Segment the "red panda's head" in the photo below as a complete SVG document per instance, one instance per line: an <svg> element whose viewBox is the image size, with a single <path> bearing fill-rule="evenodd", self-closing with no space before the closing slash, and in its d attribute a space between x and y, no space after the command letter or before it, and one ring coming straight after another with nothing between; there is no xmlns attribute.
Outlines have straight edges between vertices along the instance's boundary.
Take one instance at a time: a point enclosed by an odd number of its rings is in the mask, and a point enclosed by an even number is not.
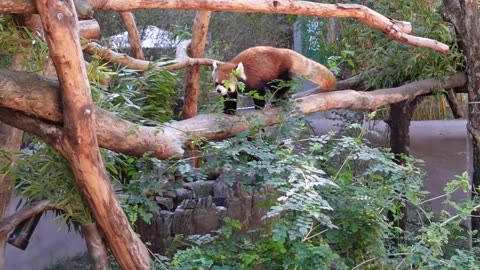
<svg viewBox="0 0 480 270"><path fill-rule="evenodd" d="M216 92L226 96L228 92L232 93L237 91L237 85L240 80L246 81L246 77L243 64L240 62L239 64L227 63L220 64L214 61L213 66L212 76L215 84L215 88Z"/></svg>

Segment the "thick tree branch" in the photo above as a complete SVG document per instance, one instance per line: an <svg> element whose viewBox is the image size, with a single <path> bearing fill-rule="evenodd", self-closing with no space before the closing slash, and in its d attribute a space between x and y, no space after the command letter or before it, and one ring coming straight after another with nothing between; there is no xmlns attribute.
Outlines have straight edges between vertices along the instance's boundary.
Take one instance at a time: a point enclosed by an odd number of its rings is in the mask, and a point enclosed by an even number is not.
<svg viewBox="0 0 480 270"><path fill-rule="evenodd" d="M198 0L194 1L174 0L142 0L134 1L112 0L90 0L91 6L96 9L112 10L117 11L129 11L139 9L171 9L188 10L211 11L223 11L253 13L292 14L298 15L337 18L352 18L357 20L366 25L379 30L392 39L406 44L433 49L441 53L447 53L449 49L448 45L426 38L410 35L412 27L408 22L402 22L390 19L372 10L365 6L353 4L327 4L305 1L283 0L270 0L266 1L252 0ZM28 4L28 1L22 1L22 5L14 5L12 0L0 1L0 13L19 13L34 12L34 8Z"/></svg>
<svg viewBox="0 0 480 270"><path fill-rule="evenodd" d="M97 21L93 19L89 19L91 20L83 20L79 21L79 32L81 37L88 40L93 39L98 39L100 36L101 30L100 32L100 27Z"/></svg>
<svg viewBox="0 0 480 270"><path fill-rule="evenodd" d="M156 127L139 126L118 117L113 114L98 108L95 109L95 122L98 140L101 147L134 156L140 156L148 152L151 156L163 159L183 156L183 147L196 137L202 137L208 140L217 140L227 138L249 129L250 126L247 119L258 117L268 126L274 125L280 121L281 107L269 107L262 111L244 111L235 116L225 115L201 115L185 120L171 123ZM324 93L312 95L307 98L296 98L293 103L306 114L335 109L368 110L372 111L384 105L398 102L429 93L438 89L459 87L466 83L466 77L464 73L457 73L448 80L430 79L414 82L395 88L378 90L369 92L360 92L348 90ZM0 107L22 110L33 112L28 107L28 99L22 101L23 92L28 93L37 90L27 88L32 84L25 81L13 81L1 76L5 72L0 72L0 82L4 81L8 87L0 87ZM60 126L63 120L59 102L54 100L58 94L58 87L50 85L48 90L42 90L47 94L43 95L45 99L37 102L44 104L54 104L46 109L39 108L35 110L35 116L45 120L52 116L61 116L56 119L49 119ZM4 119L11 116L5 113ZM40 75L32 74L33 78ZM21 129L24 127L16 126Z"/></svg>

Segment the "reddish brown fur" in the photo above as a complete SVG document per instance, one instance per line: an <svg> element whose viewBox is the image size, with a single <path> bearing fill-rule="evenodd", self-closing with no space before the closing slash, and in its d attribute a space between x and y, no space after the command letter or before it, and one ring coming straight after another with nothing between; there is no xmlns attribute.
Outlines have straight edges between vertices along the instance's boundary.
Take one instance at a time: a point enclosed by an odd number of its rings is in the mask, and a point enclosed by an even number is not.
<svg viewBox="0 0 480 270"><path fill-rule="evenodd" d="M219 82L231 80L230 75L231 71L236 69L237 65L241 62L243 63L245 72L247 79L247 84L253 87L260 87L261 84L272 80L279 79L282 74L290 72L296 75L305 76L309 79L318 84L325 90L331 90L335 88L335 76L325 67L291 50L271 47L260 46L247 49L241 53L229 62L224 64L219 65L215 72L216 81Z"/></svg>
<svg viewBox="0 0 480 270"><path fill-rule="evenodd" d="M313 61L294 51L286 49L259 46L247 49L227 63L213 65L214 69L215 88L217 92L228 98L224 102L224 112L231 114L235 113L237 104L236 102L238 91L236 82L241 81L244 83L244 92L256 91L259 96L264 97L268 89L274 93L274 98L279 99L285 97L290 88L287 86L282 86L277 80L281 80L286 81L291 80L291 75L306 76L306 78L318 84L325 90L331 90L335 88L336 80L334 75L325 67L317 62ZM265 98L253 98L256 109L262 109L265 105ZM232 71L235 71L235 76L232 76Z"/></svg>

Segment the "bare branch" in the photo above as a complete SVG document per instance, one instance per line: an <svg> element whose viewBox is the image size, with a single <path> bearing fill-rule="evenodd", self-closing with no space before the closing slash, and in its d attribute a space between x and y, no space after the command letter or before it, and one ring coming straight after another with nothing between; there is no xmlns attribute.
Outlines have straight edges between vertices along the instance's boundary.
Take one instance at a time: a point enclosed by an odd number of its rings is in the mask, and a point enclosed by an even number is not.
<svg viewBox="0 0 480 270"><path fill-rule="evenodd" d="M271 0L267 1L251 0L197 0L193 1L175 0L141 0L135 1L113 0L90 0L91 6L96 9L112 10L117 11L130 11L140 9L172 9L206 11L224 11L248 13L288 14L332 18L353 18L366 25L379 30L392 39L410 45L432 49L445 54L449 51L448 45L426 38L410 35L412 27L408 22L402 22L390 19L372 10L365 6L353 4L327 4L305 1L283 0ZM11 0L0 1L0 13L21 13L34 12L35 10L30 1L22 1L20 5Z"/></svg>
<svg viewBox="0 0 480 270"><path fill-rule="evenodd" d="M162 62L153 62L137 59L129 56L123 53L118 53L101 46L97 43L91 42L87 43L84 49L86 53L99 55L100 56L107 61L114 63L118 63L131 69L140 70L145 70L151 66L155 70L164 69L172 71L188 67L199 65L207 65L211 66L214 61L216 60L204 58L190 58L187 54L187 50L190 40L188 40L180 43L177 47L176 59Z"/></svg>
<svg viewBox="0 0 480 270"><path fill-rule="evenodd" d="M11 126L15 126L20 129L43 138L44 141L56 149L60 151L62 150L60 146L61 143L60 140L63 134L62 129L58 126L54 124L50 124L46 122L36 118L27 115L21 112L6 108L0 106L0 121Z"/></svg>
<svg viewBox="0 0 480 270"><path fill-rule="evenodd" d="M100 36L101 30L100 32L100 27L97 21L93 19L89 20L83 20L79 21L79 32L81 37L87 39L98 39Z"/></svg>
<svg viewBox="0 0 480 270"><path fill-rule="evenodd" d="M23 221L38 214L48 210L52 210L56 209L55 205L51 204L48 200L40 200L42 201L37 201L30 204L24 207L10 216L7 217L0 221L0 235L6 234L13 230L15 227Z"/></svg>

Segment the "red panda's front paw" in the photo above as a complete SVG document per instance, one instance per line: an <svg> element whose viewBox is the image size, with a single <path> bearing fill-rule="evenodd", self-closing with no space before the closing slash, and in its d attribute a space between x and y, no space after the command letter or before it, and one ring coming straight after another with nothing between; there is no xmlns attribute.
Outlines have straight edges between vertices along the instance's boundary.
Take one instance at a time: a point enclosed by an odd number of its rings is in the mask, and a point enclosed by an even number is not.
<svg viewBox="0 0 480 270"><path fill-rule="evenodd" d="M228 110L224 110L224 113L228 115L235 115L235 110L231 109L226 109Z"/></svg>

